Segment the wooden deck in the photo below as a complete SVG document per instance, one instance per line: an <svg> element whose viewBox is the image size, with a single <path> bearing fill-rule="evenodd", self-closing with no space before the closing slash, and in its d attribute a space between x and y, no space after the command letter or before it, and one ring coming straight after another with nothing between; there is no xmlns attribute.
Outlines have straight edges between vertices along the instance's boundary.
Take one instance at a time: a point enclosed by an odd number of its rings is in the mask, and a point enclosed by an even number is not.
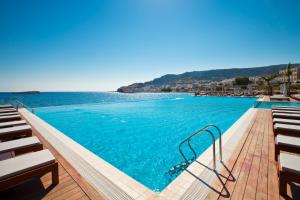
<svg viewBox="0 0 300 200"><path fill-rule="evenodd" d="M25 183L21 184L16 187L0 192L0 199L20 199L24 200L26 199L30 200L35 199L55 199L74 200L79 199L83 200L88 199L103 199L99 193L71 166L49 143L35 130L33 130L33 135L35 135L42 141L44 148L49 149L55 157L59 164L59 184L55 186L56 187L51 186L51 173L44 175L41 179L37 178L29 181Z"/></svg>
<svg viewBox="0 0 300 200"><path fill-rule="evenodd" d="M274 156L275 152L271 113L271 110L259 110L254 119L251 123L236 149L235 153L231 157L226 164L228 170L224 170L220 173L225 176L220 178L213 186L221 193L213 192L213 191L208 195L207 199L267 199L272 200L281 199L279 192L277 172L277 164L275 161ZM292 185L288 192L291 199L299 199L299 195L300 187L293 184Z"/></svg>

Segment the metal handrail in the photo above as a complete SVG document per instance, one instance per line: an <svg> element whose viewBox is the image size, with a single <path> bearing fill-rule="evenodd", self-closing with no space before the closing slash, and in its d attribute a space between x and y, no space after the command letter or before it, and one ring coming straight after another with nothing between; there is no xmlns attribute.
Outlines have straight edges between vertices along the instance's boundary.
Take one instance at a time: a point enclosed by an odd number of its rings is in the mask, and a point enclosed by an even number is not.
<svg viewBox="0 0 300 200"><path fill-rule="evenodd" d="M184 154L182 150L182 145L187 142L189 147L193 153L196 160L197 156L197 155L195 151L192 147L190 143L191 139L203 132L208 132L212 139L213 143L213 165L214 171L216 168L216 164L215 147L215 137L212 132L212 131L209 130L210 127L214 127L218 132L219 136L219 144L220 158L220 162L222 162L222 142L221 135L222 137L221 131L216 125L210 124L204 127L199 130L182 141L179 145L179 151L182 156L187 164L188 162L188 160Z"/></svg>
<svg viewBox="0 0 300 200"><path fill-rule="evenodd" d="M207 128L206 129L210 127L214 127L218 132L219 136L219 147L220 159L221 163L223 161L222 156L222 132L221 131L217 126L213 124L210 124L206 126L203 128Z"/></svg>

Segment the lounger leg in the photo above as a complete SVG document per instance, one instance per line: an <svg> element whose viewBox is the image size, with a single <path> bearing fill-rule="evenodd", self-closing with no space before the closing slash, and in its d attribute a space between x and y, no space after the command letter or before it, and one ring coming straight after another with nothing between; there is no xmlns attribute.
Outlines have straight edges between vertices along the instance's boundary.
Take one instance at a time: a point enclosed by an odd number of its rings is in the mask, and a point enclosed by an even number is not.
<svg viewBox="0 0 300 200"><path fill-rule="evenodd" d="M52 183L53 185L57 185L59 182L59 178L58 167L58 163L56 163L53 168L52 171Z"/></svg>
<svg viewBox="0 0 300 200"><path fill-rule="evenodd" d="M275 145L275 161L278 161L279 150L278 145Z"/></svg>
<svg viewBox="0 0 300 200"><path fill-rule="evenodd" d="M287 181L285 177L282 172L280 172L279 177L279 189L280 195L284 197L285 196L287 195Z"/></svg>

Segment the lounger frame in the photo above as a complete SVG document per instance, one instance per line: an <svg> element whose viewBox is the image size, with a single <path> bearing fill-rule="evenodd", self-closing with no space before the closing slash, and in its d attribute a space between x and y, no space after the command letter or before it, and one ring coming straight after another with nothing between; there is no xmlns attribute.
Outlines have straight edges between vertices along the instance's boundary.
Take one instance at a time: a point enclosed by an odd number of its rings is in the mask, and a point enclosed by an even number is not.
<svg viewBox="0 0 300 200"><path fill-rule="evenodd" d="M291 181L293 182L300 183L300 176L299 174L285 171L282 171L282 169L279 163L278 167L279 175L279 192L281 196L286 197L287 195L287 183ZM279 161L280 163L280 158Z"/></svg>
<svg viewBox="0 0 300 200"><path fill-rule="evenodd" d="M31 179L37 177L39 178L46 174L50 172L52 173L52 185L56 185L59 183L58 164L56 160L54 163L49 164L30 170L25 172L8 178L3 180L0 180L0 191L13 187Z"/></svg>
<svg viewBox="0 0 300 200"><path fill-rule="evenodd" d="M29 130L26 130L14 133L9 132L6 134L2 134L0 137L1 141L5 141L14 139L15 138L27 137L31 137L32 135L32 129L27 129Z"/></svg>
<svg viewBox="0 0 300 200"><path fill-rule="evenodd" d="M13 150L9 150L1 152L2 153L10 152L12 151L16 154L14 155L26 154L24 153L34 152L38 151L43 150L43 144L41 143L37 144L34 144L29 146L23 147L18 148L18 149Z"/></svg>
<svg viewBox="0 0 300 200"><path fill-rule="evenodd" d="M280 151L285 151L287 152L300 154L300 146L299 148L295 147L291 147L286 145L283 145L275 144L275 160L278 161L278 158Z"/></svg>

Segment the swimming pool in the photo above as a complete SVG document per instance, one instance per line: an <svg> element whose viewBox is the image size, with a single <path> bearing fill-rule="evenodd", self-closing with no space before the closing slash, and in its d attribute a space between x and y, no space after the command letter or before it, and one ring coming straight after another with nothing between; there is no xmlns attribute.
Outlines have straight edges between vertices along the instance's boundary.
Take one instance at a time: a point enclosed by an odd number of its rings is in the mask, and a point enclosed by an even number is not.
<svg viewBox="0 0 300 200"><path fill-rule="evenodd" d="M274 106L296 106L300 107L300 103L298 102L287 102L273 101L269 102L263 101L257 101L255 104L255 108L271 109L273 105Z"/></svg>
<svg viewBox="0 0 300 200"><path fill-rule="evenodd" d="M40 107L35 107L35 114L43 119L71 138L114 166L140 182L154 191L162 191L177 175L171 176L168 173L169 169L183 160L178 151L178 145L185 138L200 128L210 123L218 125L224 133L241 115L251 107L256 99L252 98L203 97L195 97L188 94L160 94L159 97L155 94L150 98L148 93L146 98L142 98L140 93L138 98L132 95L129 101L125 100L101 103L94 103ZM211 138L206 135L200 135L193 143L199 156L211 143Z"/></svg>

